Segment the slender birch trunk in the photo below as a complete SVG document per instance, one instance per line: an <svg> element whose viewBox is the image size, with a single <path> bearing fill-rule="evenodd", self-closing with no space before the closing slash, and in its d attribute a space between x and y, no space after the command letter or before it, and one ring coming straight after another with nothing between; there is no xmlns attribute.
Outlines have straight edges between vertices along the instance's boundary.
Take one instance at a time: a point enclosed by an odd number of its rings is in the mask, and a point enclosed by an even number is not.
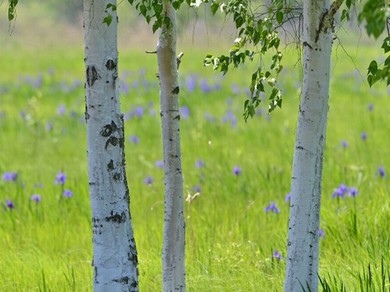
<svg viewBox="0 0 390 292"><path fill-rule="evenodd" d="M303 28L303 66L304 70L302 96L299 111L295 148L292 179L289 228L288 233L288 245L286 275L284 291L302 291L302 287L308 291L318 291L319 232L321 188L322 180L323 158L326 132L329 92L330 61L332 44L332 32L333 18L342 1L337 1L330 6L329 0L312 0L303 2L304 23Z"/></svg>
<svg viewBox="0 0 390 292"><path fill-rule="evenodd" d="M164 238L162 255L163 287L163 292L174 291L185 291L185 233L184 210L183 182L182 175L180 141L180 118L178 98L179 90L176 51L176 42L177 38L176 27L176 13L170 1L163 0L163 10L162 14L169 18L169 23L165 22L161 29L156 51L158 59L158 70L160 85L160 99L162 126L164 165L165 199L164 222Z"/></svg>
<svg viewBox="0 0 390 292"><path fill-rule="evenodd" d="M124 128L123 117L120 112L118 89L117 17L115 11L112 12L112 23L108 26L103 21L107 15L106 8L107 4L117 5L115 0L84 0L84 11L86 86L86 114L88 149L88 167L93 230L93 257L94 277L93 281L94 291L138 291L137 255L130 214L129 205L130 200L125 171L124 140Z"/></svg>

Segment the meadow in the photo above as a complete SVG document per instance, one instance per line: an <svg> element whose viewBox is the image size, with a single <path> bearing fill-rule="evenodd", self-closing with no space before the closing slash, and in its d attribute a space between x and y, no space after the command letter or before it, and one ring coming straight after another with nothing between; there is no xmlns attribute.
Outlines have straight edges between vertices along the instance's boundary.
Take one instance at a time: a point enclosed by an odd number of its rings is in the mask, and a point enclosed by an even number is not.
<svg viewBox="0 0 390 292"><path fill-rule="evenodd" d="M230 72L226 78L202 66L202 58L206 52L187 45L180 70L181 98L181 125L186 221L186 262L188 291L281 291L284 278L288 214L288 199L301 78L299 65L291 48L287 51L286 66L280 80L284 93L283 108L268 115L266 104L259 108L255 117L245 124L242 115L250 74L250 66ZM1 55L0 72L0 276L0 291L90 291L92 282L91 210L89 205L85 124L84 117L84 71L82 46L55 46L44 49L26 49L21 45L6 46ZM390 94L382 83L371 90L365 81L365 70L371 58L377 57L380 52L367 42L362 42L358 50L352 45L346 47L351 56L335 44L332 69L331 94L324 168L321 222L320 275L323 285L335 291L390 291L390 217L389 180L390 164L389 131ZM131 209L138 252L141 291L161 291L161 256L163 221L163 179L157 72L155 57L143 54L144 48L120 51L121 104L125 119L127 173L131 196Z"/></svg>

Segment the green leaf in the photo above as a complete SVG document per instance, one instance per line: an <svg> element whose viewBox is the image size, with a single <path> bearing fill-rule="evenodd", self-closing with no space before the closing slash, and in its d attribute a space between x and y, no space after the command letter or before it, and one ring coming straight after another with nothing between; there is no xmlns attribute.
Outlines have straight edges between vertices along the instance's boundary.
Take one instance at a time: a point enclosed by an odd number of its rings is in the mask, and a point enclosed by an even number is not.
<svg viewBox="0 0 390 292"><path fill-rule="evenodd" d="M220 6L219 3L215 2L213 2L210 7L212 14L215 15L218 10L219 6Z"/></svg>
<svg viewBox="0 0 390 292"><path fill-rule="evenodd" d="M374 74L376 74L378 69L378 66L376 61L374 60L372 61L371 62L368 68L369 73Z"/></svg>
<svg viewBox="0 0 390 292"><path fill-rule="evenodd" d="M108 27L111 23L112 21L112 15L108 14L103 20L103 23L106 23Z"/></svg>
<svg viewBox="0 0 390 292"><path fill-rule="evenodd" d="M279 9L276 13L276 19L279 24L282 24L283 22L283 20L284 16L282 11L280 10Z"/></svg>

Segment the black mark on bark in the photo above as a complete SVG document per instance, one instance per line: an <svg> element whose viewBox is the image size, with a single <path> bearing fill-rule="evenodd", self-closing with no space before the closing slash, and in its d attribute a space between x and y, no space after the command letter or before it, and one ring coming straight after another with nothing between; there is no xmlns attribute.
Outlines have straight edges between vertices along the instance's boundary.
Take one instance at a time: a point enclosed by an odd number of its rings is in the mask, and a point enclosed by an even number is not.
<svg viewBox="0 0 390 292"><path fill-rule="evenodd" d="M102 130L100 131L100 135L104 137L107 137L111 135L113 131L113 129L111 125L110 124L106 124L108 125L103 126Z"/></svg>
<svg viewBox="0 0 390 292"><path fill-rule="evenodd" d="M105 217L105 221L110 222L108 221L112 221L116 223L122 223L126 221L126 216L125 212L120 213L122 214L116 213L114 214L113 210L112 212L111 210L111 215L107 217Z"/></svg>
<svg viewBox="0 0 390 292"><path fill-rule="evenodd" d="M172 94L179 94L180 90L179 86L175 87L172 91Z"/></svg>
<svg viewBox="0 0 390 292"><path fill-rule="evenodd" d="M119 181L121 177L121 174L120 173L116 173L113 175L113 179L116 181Z"/></svg>
<svg viewBox="0 0 390 292"><path fill-rule="evenodd" d="M112 159L111 159L107 166L109 172L110 171L114 169L114 164Z"/></svg>
<svg viewBox="0 0 390 292"><path fill-rule="evenodd" d="M173 120L179 120L180 122L180 115L178 115L174 117Z"/></svg>
<svg viewBox="0 0 390 292"><path fill-rule="evenodd" d="M114 146L117 146L119 141L119 139L117 137L113 136L112 136L106 141L105 148L106 149L107 149L109 145L110 144Z"/></svg>
<svg viewBox="0 0 390 292"><path fill-rule="evenodd" d="M95 66L93 65L88 65L86 71L86 77L88 86L93 86L94 82L101 78L97 71Z"/></svg>
<svg viewBox="0 0 390 292"><path fill-rule="evenodd" d="M116 67L116 63L111 59L107 60L107 61L105 65L108 70L114 70Z"/></svg>
<svg viewBox="0 0 390 292"><path fill-rule="evenodd" d="M114 282L128 284L130 279L130 278L126 276L118 279L115 279L113 280Z"/></svg>

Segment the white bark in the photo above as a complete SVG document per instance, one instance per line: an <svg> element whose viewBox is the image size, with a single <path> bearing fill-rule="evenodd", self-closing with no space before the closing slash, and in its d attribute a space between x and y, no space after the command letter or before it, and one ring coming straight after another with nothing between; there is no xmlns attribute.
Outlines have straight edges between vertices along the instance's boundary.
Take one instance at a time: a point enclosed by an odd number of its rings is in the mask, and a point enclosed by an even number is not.
<svg viewBox="0 0 390 292"><path fill-rule="evenodd" d="M333 15L329 18L326 13L329 9L329 0L313 0L304 2L303 62L304 72L302 95L299 112L293 167L290 210L290 216L288 236L288 245L286 275L284 290L289 291L310 291L318 291L319 235L320 205L323 161L328 107L330 62L332 42L332 30L331 26Z"/></svg>
<svg viewBox="0 0 390 292"><path fill-rule="evenodd" d="M160 86L160 97L164 163L165 199L164 222L164 237L162 257L163 273L163 291L185 291L185 235L184 208L183 183L181 161L180 138L180 118L178 98L179 91L176 52L176 13L170 1L164 0L162 14L170 19L170 26L164 25L161 30L157 47L158 67Z"/></svg>
<svg viewBox="0 0 390 292"><path fill-rule="evenodd" d="M130 198L126 179L124 149L124 126L119 104L118 85L117 17L114 11L112 15L112 23L108 26L102 22L107 15L105 8L108 3L116 4L115 0L84 0L84 11L86 86L86 112L88 151L88 167L93 229L93 257L94 277L93 281L94 291L138 291L137 255L131 222L129 206Z"/></svg>

